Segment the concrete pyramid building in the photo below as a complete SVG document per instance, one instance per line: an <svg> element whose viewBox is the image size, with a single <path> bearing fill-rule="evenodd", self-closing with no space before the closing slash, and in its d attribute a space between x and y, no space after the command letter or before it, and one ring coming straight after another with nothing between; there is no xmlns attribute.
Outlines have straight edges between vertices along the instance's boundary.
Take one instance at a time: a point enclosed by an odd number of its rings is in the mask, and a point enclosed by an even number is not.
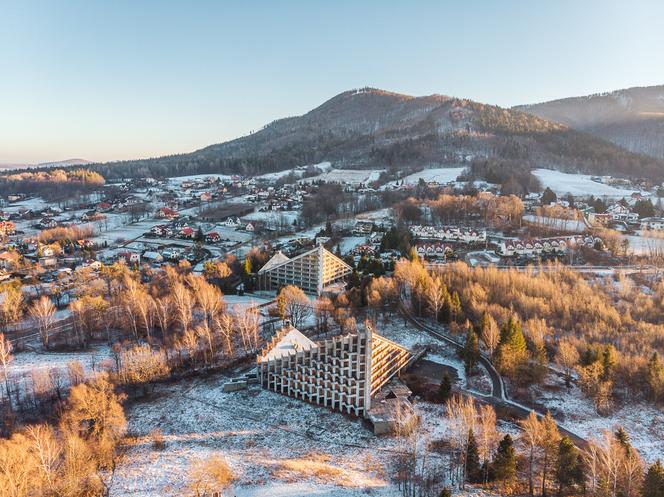
<svg viewBox="0 0 664 497"><path fill-rule="evenodd" d="M257 273L259 289L264 290L276 290L287 285L294 285L300 287L304 292L320 295L327 286L343 280L352 272L352 268L342 260L327 250L320 244L318 247L297 256L290 258L278 251Z"/></svg>
<svg viewBox="0 0 664 497"><path fill-rule="evenodd" d="M370 328L316 342L312 341L288 324L275 335L270 343L257 358L257 373L261 386L270 390L343 412L365 417L371 408L372 399L384 384L408 364L411 356L407 350L374 332Z"/></svg>

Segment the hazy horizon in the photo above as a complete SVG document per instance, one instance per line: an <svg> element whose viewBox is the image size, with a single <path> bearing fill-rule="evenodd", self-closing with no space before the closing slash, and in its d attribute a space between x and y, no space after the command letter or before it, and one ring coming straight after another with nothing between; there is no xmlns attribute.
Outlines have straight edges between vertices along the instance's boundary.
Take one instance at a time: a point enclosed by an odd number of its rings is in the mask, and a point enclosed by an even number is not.
<svg viewBox="0 0 664 497"><path fill-rule="evenodd" d="M6 28L1 33L0 69L6 76L0 82L0 163L40 163L76 158L105 162L184 153L244 135L278 118L304 113L344 90L369 86L412 95L443 94L506 107L640 86L664 84L664 65L655 63L664 48L664 38L657 21L664 17L664 4L644 0L626 9L621 2L561 2L533 5L523 2L453 4L449 2L419 2L415 7L376 1L360 5L338 1L333 6L297 2L238 4L159 2L71 2L65 5L54 2L3 2Z"/></svg>

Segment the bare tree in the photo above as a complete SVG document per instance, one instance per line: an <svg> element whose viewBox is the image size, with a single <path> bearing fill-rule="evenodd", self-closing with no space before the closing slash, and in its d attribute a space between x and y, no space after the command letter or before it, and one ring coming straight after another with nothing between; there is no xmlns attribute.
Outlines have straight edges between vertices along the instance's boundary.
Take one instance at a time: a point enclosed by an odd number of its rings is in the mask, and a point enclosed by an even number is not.
<svg viewBox="0 0 664 497"><path fill-rule="evenodd" d="M536 452L540 449L543 435L543 428L537 416L534 411L531 411L527 417L519 423L523 431L521 437L521 439L528 451L528 466L529 488L529 495L534 495L534 476L536 457Z"/></svg>
<svg viewBox="0 0 664 497"><path fill-rule="evenodd" d="M556 362L562 366L565 370L566 384L570 385L573 369L578 364L580 356L576 347L570 342L566 340L559 341L556 357Z"/></svg>
<svg viewBox="0 0 664 497"><path fill-rule="evenodd" d="M500 339L500 330L495 320L488 312L482 320L481 337L482 341L488 350L490 355L493 356Z"/></svg>
<svg viewBox="0 0 664 497"><path fill-rule="evenodd" d="M258 346L258 333L260 329L260 314L253 302L246 311L242 312L236 313L236 322L245 345L245 350L249 351L250 348L256 350Z"/></svg>
<svg viewBox="0 0 664 497"><path fill-rule="evenodd" d="M281 289L276 300L278 312L282 319L290 319L295 327L300 326L312 314L312 305L309 299L299 287L289 285Z"/></svg>
<svg viewBox="0 0 664 497"><path fill-rule="evenodd" d="M11 397L9 383L9 375L8 371L9 365L13 360L12 351L13 347L10 341L6 339L3 333L0 333L0 363L3 369L3 376L5 384L6 393L8 401L11 407Z"/></svg>
<svg viewBox="0 0 664 497"><path fill-rule="evenodd" d="M423 286L424 297L431 311L433 319L436 323L438 321L438 317L448 295L447 287L439 276L434 276L429 280L427 284Z"/></svg>
<svg viewBox="0 0 664 497"><path fill-rule="evenodd" d="M176 283L173 288L171 293L176 317L176 319L182 327L183 334L187 332L192 321L193 304L194 304L190 291L181 283Z"/></svg>
<svg viewBox="0 0 664 497"><path fill-rule="evenodd" d="M490 462L499 438L499 434L496 428L497 415L492 405L482 404L479 408L479 415L478 419L479 431L479 438L480 442L479 447L480 457L482 458L484 466L484 482L488 482Z"/></svg>
<svg viewBox="0 0 664 497"><path fill-rule="evenodd" d="M214 324L216 329L218 329L224 339L225 346L225 350L228 355L233 355L233 342L235 327L235 323L233 317L230 313L223 313L217 317Z"/></svg>
<svg viewBox="0 0 664 497"><path fill-rule="evenodd" d="M42 343L45 349L49 349L49 334L55 321L55 307L47 296L43 296L32 304L29 312L31 316L37 323L38 328Z"/></svg>
<svg viewBox="0 0 664 497"><path fill-rule="evenodd" d="M219 313L223 312L225 305L224 306L223 296L220 290L206 281L203 277L198 276L188 275L187 281L192 289L196 302L204 315L207 326L211 328L214 320Z"/></svg>

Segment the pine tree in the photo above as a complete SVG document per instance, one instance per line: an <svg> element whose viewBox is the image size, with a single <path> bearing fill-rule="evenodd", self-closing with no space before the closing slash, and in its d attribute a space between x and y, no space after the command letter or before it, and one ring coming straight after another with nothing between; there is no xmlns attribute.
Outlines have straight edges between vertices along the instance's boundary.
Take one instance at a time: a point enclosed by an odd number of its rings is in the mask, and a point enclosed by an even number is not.
<svg viewBox="0 0 664 497"><path fill-rule="evenodd" d="M649 397L657 404L664 396L664 367L661 363L658 352L654 352L648 363L646 373L646 378L648 383Z"/></svg>
<svg viewBox="0 0 664 497"><path fill-rule="evenodd" d="M450 313L450 321L459 322L462 316L462 309L458 292L454 291L451 298Z"/></svg>
<svg viewBox="0 0 664 497"><path fill-rule="evenodd" d="M466 480L471 483L480 483L482 480L482 471L479 454L478 445L472 429L470 429L468 435L468 441L466 455L466 466L465 470Z"/></svg>
<svg viewBox="0 0 664 497"><path fill-rule="evenodd" d="M474 327L469 322L465 345L463 352L464 366L467 374L471 372L475 367L480 357L478 337L474 330Z"/></svg>
<svg viewBox="0 0 664 497"><path fill-rule="evenodd" d="M644 480L641 497L664 497L664 467L659 459L654 464L649 467Z"/></svg>
<svg viewBox="0 0 664 497"><path fill-rule="evenodd" d="M443 487L438 497L452 497L451 491L450 491L448 487Z"/></svg>
<svg viewBox="0 0 664 497"><path fill-rule="evenodd" d="M582 462L580 458L578 450L569 437L565 436L560 440L555 469L555 475L558 486L558 497L566 496L566 491L572 488L576 485L582 485L585 479Z"/></svg>
<svg viewBox="0 0 664 497"><path fill-rule="evenodd" d="M520 321L511 316L501 329L501 336L497 352L497 364L500 370L506 374L512 375L528 360L527 344L522 329Z"/></svg>
<svg viewBox="0 0 664 497"><path fill-rule="evenodd" d="M503 483L507 488L511 487L516 475L516 455L511 436L508 433L500 442L494 458L493 465L496 480Z"/></svg>
<svg viewBox="0 0 664 497"><path fill-rule="evenodd" d="M617 363L617 354L616 350L614 346L610 344L607 344L602 354L602 363L603 369L602 380L606 381L611 379Z"/></svg>
<svg viewBox="0 0 664 497"><path fill-rule="evenodd" d="M449 374L445 371L440 384L438 392L438 400L441 402L446 402L450 398L452 387L451 380Z"/></svg>
<svg viewBox="0 0 664 497"><path fill-rule="evenodd" d="M544 191L541 198L541 201L543 205L548 205L552 203L552 202L556 202L557 198L556 194L548 187L544 190Z"/></svg>

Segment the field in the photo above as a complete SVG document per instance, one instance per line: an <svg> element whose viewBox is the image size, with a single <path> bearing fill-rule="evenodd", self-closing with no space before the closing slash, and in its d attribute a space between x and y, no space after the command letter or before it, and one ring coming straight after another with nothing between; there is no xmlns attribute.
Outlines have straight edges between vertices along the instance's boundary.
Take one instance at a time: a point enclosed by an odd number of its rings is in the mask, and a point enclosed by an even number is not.
<svg viewBox="0 0 664 497"><path fill-rule="evenodd" d="M403 180L405 184L417 184L421 178L422 179L427 182L432 182L434 181L440 184L444 184L456 180L458 176L462 174L465 168L461 167L453 167L451 168L437 168L425 169L416 173L406 176ZM395 185L395 182L390 183Z"/></svg>
<svg viewBox="0 0 664 497"><path fill-rule="evenodd" d="M636 190L629 190L615 187L591 180L591 176L583 174L571 174L549 169L534 169L533 173L540 181L543 188L548 187L556 193L563 195L569 193L573 195L584 196L593 195L597 197L608 197L615 198L628 197Z"/></svg>
<svg viewBox="0 0 664 497"><path fill-rule="evenodd" d="M340 169L332 169L320 175L303 179L299 182L306 182L323 181L333 183L345 183L353 185L367 184L377 180L383 170L362 170Z"/></svg>

